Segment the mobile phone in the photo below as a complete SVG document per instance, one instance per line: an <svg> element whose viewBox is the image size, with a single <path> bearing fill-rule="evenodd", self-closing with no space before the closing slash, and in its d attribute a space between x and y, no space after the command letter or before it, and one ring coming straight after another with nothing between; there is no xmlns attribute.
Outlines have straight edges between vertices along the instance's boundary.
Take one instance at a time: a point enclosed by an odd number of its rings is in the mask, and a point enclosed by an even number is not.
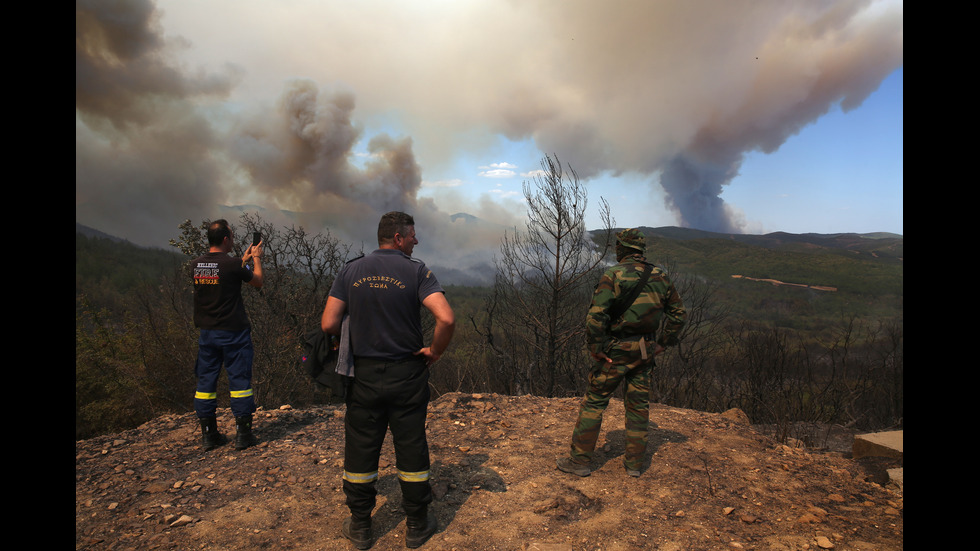
<svg viewBox="0 0 980 551"><path fill-rule="evenodd" d="M257 231L256 230L253 234L252 245L254 246L259 244L261 240L261 233Z"/></svg>

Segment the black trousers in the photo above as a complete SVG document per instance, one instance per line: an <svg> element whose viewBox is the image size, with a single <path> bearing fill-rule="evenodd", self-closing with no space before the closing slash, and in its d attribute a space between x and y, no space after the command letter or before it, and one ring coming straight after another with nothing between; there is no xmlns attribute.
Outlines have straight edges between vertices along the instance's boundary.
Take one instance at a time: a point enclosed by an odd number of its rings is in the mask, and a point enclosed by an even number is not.
<svg viewBox="0 0 980 551"><path fill-rule="evenodd" d="M430 393L428 385L429 371L423 359L412 359L399 362L388 362L355 358L355 375L346 399L347 408L345 420L345 454L343 484L347 504L354 518L360 520L369 519L376 503L379 456L387 430L391 431L396 457L396 466L403 498L402 507L409 518L424 518L432 496L429 480L430 459L425 429L426 416Z"/></svg>

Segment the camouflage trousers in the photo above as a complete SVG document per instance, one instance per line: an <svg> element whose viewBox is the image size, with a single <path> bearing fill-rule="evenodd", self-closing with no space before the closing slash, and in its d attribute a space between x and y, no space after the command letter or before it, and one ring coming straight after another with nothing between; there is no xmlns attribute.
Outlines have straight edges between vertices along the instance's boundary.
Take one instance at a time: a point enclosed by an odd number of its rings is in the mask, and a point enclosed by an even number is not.
<svg viewBox="0 0 980 551"><path fill-rule="evenodd" d="M646 360L641 358L639 341L616 341L606 353L613 362L597 361L591 372L589 389L580 407L578 418L572 434L570 456L577 463L586 464L590 461L598 439L603 415L612 394L621 383L625 384L624 392L626 443L624 467L631 470L639 470L646 450L649 409L650 375L653 364L651 344L647 344L649 356Z"/></svg>

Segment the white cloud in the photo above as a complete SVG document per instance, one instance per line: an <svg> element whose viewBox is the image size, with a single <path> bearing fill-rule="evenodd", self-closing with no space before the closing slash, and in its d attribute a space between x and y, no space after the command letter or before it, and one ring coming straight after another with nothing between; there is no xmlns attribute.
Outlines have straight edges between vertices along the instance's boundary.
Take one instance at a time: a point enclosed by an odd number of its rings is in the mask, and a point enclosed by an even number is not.
<svg viewBox="0 0 980 551"><path fill-rule="evenodd" d="M531 171L520 174L522 177L527 178L543 177L548 174L543 170L539 169Z"/></svg>
<svg viewBox="0 0 980 551"><path fill-rule="evenodd" d="M484 170L479 172L479 176L490 178L506 178L513 177L516 173L515 171L507 169L499 169Z"/></svg>

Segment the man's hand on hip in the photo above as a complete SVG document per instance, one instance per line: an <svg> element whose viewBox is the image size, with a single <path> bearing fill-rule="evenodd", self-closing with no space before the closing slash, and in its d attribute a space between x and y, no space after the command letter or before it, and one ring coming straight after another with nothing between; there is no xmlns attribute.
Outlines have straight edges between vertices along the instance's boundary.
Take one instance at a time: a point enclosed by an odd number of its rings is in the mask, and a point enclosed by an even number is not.
<svg viewBox="0 0 980 551"><path fill-rule="evenodd" d="M427 365L431 365L438 361L442 354L436 354L432 351L431 347L425 347L416 352L415 355L424 356Z"/></svg>

